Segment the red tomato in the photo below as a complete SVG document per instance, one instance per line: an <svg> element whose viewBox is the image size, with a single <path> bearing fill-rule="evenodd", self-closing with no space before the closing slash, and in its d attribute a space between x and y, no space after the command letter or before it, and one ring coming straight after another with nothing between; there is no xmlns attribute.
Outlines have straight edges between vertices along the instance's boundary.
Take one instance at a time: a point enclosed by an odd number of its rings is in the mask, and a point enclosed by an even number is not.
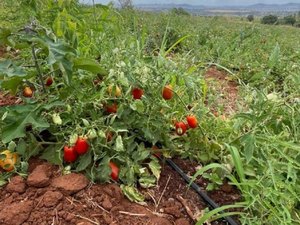
<svg viewBox="0 0 300 225"><path fill-rule="evenodd" d="M138 88L134 88L132 91L132 95L134 99L141 99L142 95L143 97L144 91L142 89Z"/></svg>
<svg viewBox="0 0 300 225"><path fill-rule="evenodd" d="M83 155L84 154L88 151L89 147L89 145L86 139L81 137L79 137L76 142L74 148L74 149L79 155Z"/></svg>
<svg viewBox="0 0 300 225"><path fill-rule="evenodd" d="M176 130L176 134L180 136L181 136L186 133L187 127L185 123L183 122L177 122L175 125Z"/></svg>
<svg viewBox="0 0 300 225"><path fill-rule="evenodd" d="M112 172L111 173L111 178L116 181L118 180L119 170L118 166L114 163L113 162L109 162L109 166L110 166Z"/></svg>
<svg viewBox="0 0 300 225"><path fill-rule="evenodd" d="M45 86L46 85L47 86L51 86L53 82L53 78L52 77L48 77L46 80Z"/></svg>
<svg viewBox="0 0 300 225"><path fill-rule="evenodd" d="M76 161L77 158L77 154L75 150L74 151L74 147L64 146L64 160L69 163L71 163L75 161Z"/></svg>
<svg viewBox="0 0 300 225"><path fill-rule="evenodd" d="M25 87L23 90L23 95L24 97L28 97L29 98L33 96L33 90L29 87Z"/></svg>
<svg viewBox="0 0 300 225"><path fill-rule="evenodd" d="M111 103L113 104L109 104L105 106L106 110L106 112L110 114L117 113L117 109L118 107L117 103Z"/></svg>
<svg viewBox="0 0 300 225"><path fill-rule="evenodd" d="M171 85L167 85L163 88L162 95L165 100L170 100L173 96L173 92L172 87Z"/></svg>
<svg viewBox="0 0 300 225"><path fill-rule="evenodd" d="M193 115L190 115L186 117L188 124L190 128L196 128L198 124L197 118Z"/></svg>

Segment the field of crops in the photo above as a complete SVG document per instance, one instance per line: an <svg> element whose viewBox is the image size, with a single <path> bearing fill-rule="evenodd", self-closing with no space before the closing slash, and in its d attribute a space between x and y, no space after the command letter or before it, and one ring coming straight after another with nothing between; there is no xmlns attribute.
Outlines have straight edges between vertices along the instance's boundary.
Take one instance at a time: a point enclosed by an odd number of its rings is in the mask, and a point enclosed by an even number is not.
<svg viewBox="0 0 300 225"><path fill-rule="evenodd" d="M144 197L137 187L150 188L156 185L160 177L161 166L155 154L160 154L167 158L176 157L196 162L200 165L193 179L204 178L210 181L207 191L217 189L225 180L238 189L242 197L241 202L230 205L228 215L238 215L241 224L254 225L300 224L300 153L300 29L289 26L276 26L247 22L239 18L187 16L168 13L147 13L129 9L117 10L110 5L82 6L71 0L67 1L35 0L26 5L21 1L3 1L0 5L0 94L13 102L12 106L0 106L0 167L0 185L4 185L16 173L26 178L30 158L37 156L59 166L63 173L81 172L93 182L118 181L124 194L132 201L143 202ZM197 225L218 216L216 211L210 215L207 210L199 219Z"/></svg>

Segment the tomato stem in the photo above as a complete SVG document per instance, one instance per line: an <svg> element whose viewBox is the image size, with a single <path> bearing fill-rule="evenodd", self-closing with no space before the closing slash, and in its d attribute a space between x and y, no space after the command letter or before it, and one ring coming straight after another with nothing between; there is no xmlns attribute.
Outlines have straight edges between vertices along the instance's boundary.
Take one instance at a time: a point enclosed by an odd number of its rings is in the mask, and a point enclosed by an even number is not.
<svg viewBox="0 0 300 225"><path fill-rule="evenodd" d="M37 57L35 52L35 48L34 45L30 46L32 47L32 53L36 69L38 73L38 76L40 80L43 90L44 93L46 93L46 87L45 87L41 71L40 67L38 63Z"/></svg>

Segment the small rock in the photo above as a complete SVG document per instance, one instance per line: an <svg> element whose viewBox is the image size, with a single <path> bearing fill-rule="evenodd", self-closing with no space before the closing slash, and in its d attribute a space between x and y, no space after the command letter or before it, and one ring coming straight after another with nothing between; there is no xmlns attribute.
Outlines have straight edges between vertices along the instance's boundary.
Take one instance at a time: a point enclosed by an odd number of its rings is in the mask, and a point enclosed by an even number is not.
<svg viewBox="0 0 300 225"><path fill-rule="evenodd" d="M70 221L74 219L75 217L75 215L70 213L65 214L65 217L64 217L66 221Z"/></svg>
<svg viewBox="0 0 300 225"><path fill-rule="evenodd" d="M16 192L16 193L20 193L20 194L25 192L26 185L24 179L20 176L16 176L12 178L7 186L6 185L6 190L11 193Z"/></svg>
<svg viewBox="0 0 300 225"><path fill-rule="evenodd" d="M0 224L3 225L20 225L28 219L33 208L33 202L31 201L23 201L25 202L12 203L11 205L7 205L1 212L0 210Z"/></svg>
<svg viewBox="0 0 300 225"><path fill-rule="evenodd" d="M111 202L109 197L108 197L106 194L102 203L103 208L104 208L108 210L109 210L113 207L112 202Z"/></svg>
<svg viewBox="0 0 300 225"><path fill-rule="evenodd" d="M104 187L103 192L104 192L110 196L110 197L115 199L119 201L120 200L123 198L122 190L121 189L118 185L114 184L109 184Z"/></svg>
<svg viewBox="0 0 300 225"><path fill-rule="evenodd" d="M166 213L172 215L176 218L179 218L181 215L181 208L180 208L177 206L172 206L174 207L170 207L164 208L164 213Z"/></svg>
<svg viewBox="0 0 300 225"><path fill-rule="evenodd" d="M56 188L60 190L65 194L66 194L70 195L78 192L86 187L89 183L88 179L83 175L81 174L72 173L53 179L53 180L51 185Z"/></svg>
<svg viewBox="0 0 300 225"><path fill-rule="evenodd" d="M36 167L28 177L27 181L27 185L39 188L45 187L49 185L50 181L51 171L51 167L48 165L40 165Z"/></svg>
<svg viewBox="0 0 300 225"><path fill-rule="evenodd" d="M175 225L190 225L189 221L187 219L183 218L180 218L175 221Z"/></svg>
<svg viewBox="0 0 300 225"><path fill-rule="evenodd" d="M41 197L43 198L42 202L43 200L43 205L46 207L51 207L57 205L62 198L63 198L63 194L57 191L48 191Z"/></svg>

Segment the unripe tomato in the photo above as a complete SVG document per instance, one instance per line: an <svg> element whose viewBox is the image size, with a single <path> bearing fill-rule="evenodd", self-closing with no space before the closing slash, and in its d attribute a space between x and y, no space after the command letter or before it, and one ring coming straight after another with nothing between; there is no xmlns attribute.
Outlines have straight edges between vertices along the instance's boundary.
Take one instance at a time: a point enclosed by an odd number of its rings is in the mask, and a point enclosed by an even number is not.
<svg viewBox="0 0 300 225"><path fill-rule="evenodd" d="M112 172L111 173L111 178L116 181L118 180L119 170L118 166L114 163L113 162L109 162L109 166L110 166Z"/></svg>
<svg viewBox="0 0 300 225"><path fill-rule="evenodd" d="M162 95L165 100L169 100L172 99L173 95L172 85L171 87L171 85L167 85L163 88Z"/></svg>
<svg viewBox="0 0 300 225"><path fill-rule="evenodd" d="M33 96L33 90L29 87L28 86L24 88L23 91L23 95L24 97L28 97L29 98Z"/></svg>
<svg viewBox="0 0 300 225"><path fill-rule="evenodd" d="M175 124L176 134L180 136L181 136L185 134L187 129L187 127L185 123L183 122L178 122Z"/></svg>
<svg viewBox="0 0 300 225"><path fill-rule="evenodd" d="M142 95L143 97L144 91L142 89L138 88L134 88L132 91L132 95L134 99L141 99Z"/></svg>
<svg viewBox="0 0 300 225"><path fill-rule="evenodd" d="M186 117L188 124L190 128L196 128L198 124L197 118L193 115L190 115Z"/></svg>
<svg viewBox="0 0 300 225"><path fill-rule="evenodd" d="M53 84L53 79L50 75L46 80L46 81L45 85L49 87L50 86Z"/></svg>
<svg viewBox="0 0 300 225"><path fill-rule="evenodd" d="M75 161L76 161L77 157L77 154L74 148L75 147L64 146L64 160L69 163L71 163Z"/></svg>
<svg viewBox="0 0 300 225"><path fill-rule="evenodd" d="M8 171L8 172L13 170L18 159L18 155L17 153L13 153L8 150L6 150L0 153L1 156L0 161L0 167L6 171Z"/></svg>
<svg viewBox="0 0 300 225"><path fill-rule="evenodd" d="M89 145L86 139L82 137L79 137L76 142L74 148L75 152L76 151L78 155L82 155L85 154L88 150L89 149Z"/></svg>
<svg viewBox="0 0 300 225"><path fill-rule="evenodd" d="M109 94L110 95L114 95L116 97L120 97L122 93L121 88L120 90L119 86L115 85L117 86L109 85L108 89L107 90Z"/></svg>
<svg viewBox="0 0 300 225"><path fill-rule="evenodd" d="M117 109L118 107L117 103L111 103L113 104L108 104L105 106L106 110L106 112L110 114L117 113Z"/></svg>

